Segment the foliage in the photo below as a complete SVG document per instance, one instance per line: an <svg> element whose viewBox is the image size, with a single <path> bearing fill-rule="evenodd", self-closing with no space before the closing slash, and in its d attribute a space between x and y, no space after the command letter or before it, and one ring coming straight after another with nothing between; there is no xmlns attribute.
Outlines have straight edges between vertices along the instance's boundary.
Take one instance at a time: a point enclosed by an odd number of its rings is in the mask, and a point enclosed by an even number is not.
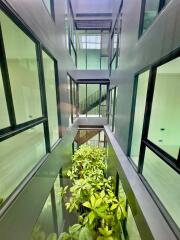
<svg viewBox="0 0 180 240"><path fill-rule="evenodd" d="M3 202L3 198L0 198L0 206Z"/></svg>
<svg viewBox="0 0 180 240"><path fill-rule="evenodd" d="M46 237L46 233L42 230L40 226L36 226L33 230L31 238L31 240L58 240L57 234L56 233L52 233L47 236Z"/></svg>
<svg viewBox="0 0 180 240"><path fill-rule="evenodd" d="M84 240L114 240L121 239L121 221L126 217L125 198L116 198L115 193L114 185L112 177L105 178L107 166L105 162L105 150L102 148L82 145L75 153L72 159L72 169L68 171L67 175L69 176L72 182L72 187L67 186L63 189L61 189L61 193L64 198L66 209L70 212L75 210L78 214L78 223L70 227L68 233L62 233L60 237L61 240L75 239Z"/></svg>

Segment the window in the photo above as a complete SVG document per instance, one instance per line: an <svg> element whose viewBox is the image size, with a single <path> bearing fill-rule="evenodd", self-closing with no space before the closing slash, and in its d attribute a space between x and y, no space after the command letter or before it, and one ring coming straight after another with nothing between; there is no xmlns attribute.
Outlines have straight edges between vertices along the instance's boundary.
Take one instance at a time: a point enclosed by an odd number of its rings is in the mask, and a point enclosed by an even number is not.
<svg viewBox="0 0 180 240"><path fill-rule="evenodd" d="M50 141L51 147L56 143L59 138L59 133L58 128L59 130L58 123L57 104L56 92L55 73L55 63L53 59L43 51L43 55L42 53L43 59L43 64L46 92L47 107L48 113L48 120L50 136Z"/></svg>
<svg viewBox="0 0 180 240"><path fill-rule="evenodd" d="M71 123L73 123L76 117L76 89L77 87L75 82L70 78L69 81L70 79L70 97L71 113Z"/></svg>
<svg viewBox="0 0 180 240"><path fill-rule="evenodd" d="M148 139L161 148L176 159L178 158L179 151L180 147L180 112L179 108L180 104L180 67L179 69L180 63L180 57L179 57L157 68L156 80L153 100L151 114L149 129Z"/></svg>
<svg viewBox="0 0 180 240"><path fill-rule="evenodd" d="M156 194L172 217L178 226L180 227L180 208L179 210L180 202L180 193L179 189L180 175L176 172L159 158L159 157L150 150L146 148L144 164L143 171L143 175L146 179Z"/></svg>
<svg viewBox="0 0 180 240"><path fill-rule="evenodd" d="M54 0L42 0L49 13L52 17L54 19L55 19L54 8Z"/></svg>
<svg viewBox="0 0 180 240"><path fill-rule="evenodd" d="M161 10L170 0L142 0L142 16L140 22L140 35L141 35L147 30L154 20Z"/></svg>
<svg viewBox="0 0 180 240"><path fill-rule="evenodd" d="M144 115L146 100L147 89L149 76L149 70L139 75L137 81L137 88L135 108L134 119L133 131L132 136L131 153L130 155L135 164L138 166L139 155L140 149L141 140L143 124L144 119Z"/></svg>
<svg viewBox="0 0 180 240"><path fill-rule="evenodd" d="M0 188L0 198L6 199L15 189L26 176L39 161L46 153L44 137L44 132L42 124L25 131L15 136L1 142L0 143L0 183L1 181Z"/></svg>
<svg viewBox="0 0 180 240"><path fill-rule="evenodd" d="M7 107L5 95L3 84L1 69L0 72L0 129L2 129L9 126L10 125L9 120Z"/></svg>
<svg viewBox="0 0 180 240"><path fill-rule="evenodd" d="M161 65L152 66L151 72L147 71L138 76L137 86L135 83L136 100L134 114L134 120L132 134L131 150L130 154L131 158L138 167L138 172L143 175L145 184L150 186L156 195L158 200L162 202L161 208L163 208L163 212L167 211L165 218L169 214L177 225L180 226L180 218L179 203L180 195L178 182L180 181L180 118L180 92L180 68L180 56L175 53L177 57L169 61L166 58L164 64L160 61Z"/></svg>
<svg viewBox="0 0 180 240"><path fill-rule="evenodd" d="M117 90L115 86L114 88L110 89L110 94L109 99L110 97L109 102L110 100L109 107L109 123L111 127L112 131L114 131L114 125L115 117L115 113L116 97L116 92Z"/></svg>
<svg viewBox="0 0 180 240"><path fill-rule="evenodd" d="M35 119L42 116L41 103L39 82L38 67L37 63L36 48L36 44L19 28L2 12L0 12L0 16L1 24L6 56L9 75L12 94L16 117L16 121L18 124Z"/></svg>
<svg viewBox="0 0 180 240"><path fill-rule="evenodd" d="M77 31L77 51L78 69L103 69L107 70L108 68L108 57L109 37L109 32L107 31L93 30L88 30L84 31Z"/></svg>

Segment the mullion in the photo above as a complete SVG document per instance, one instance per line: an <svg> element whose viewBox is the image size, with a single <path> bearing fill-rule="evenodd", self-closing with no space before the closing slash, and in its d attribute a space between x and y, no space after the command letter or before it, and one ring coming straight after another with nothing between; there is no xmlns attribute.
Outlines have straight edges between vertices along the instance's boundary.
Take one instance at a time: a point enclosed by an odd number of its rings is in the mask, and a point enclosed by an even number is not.
<svg viewBox="0 0 180 240"><path fill-rule="evenodd" d="M148 86L146 98L145 111L144 115L144 119L142 133L141 142L139 158L138 168L138 172L141 173L142 173L144 161L145 152L145 148L146 148L143 142L144 139L147 139L149 127L151 112L153 97L155 84L156 78L156 73L157 69L153 67L150 70L150 72L148 82Z"/></svg>
<svg viewBox="0 0 180 240"><path fill-rule="evenodd" d="M36 48L37 62L38 68L39 84L40 90L41 102L42 112L43 116L47 118L47 122L46 120L43 125L44 127L45 140L46 148L46 152L50 152L51 151L50 140L49 126L48 121L47 103L46 92L45 85L44 70L42 56L42 48L40 43L38 43L37 45L36 43Z"/></svg>
<svg viewBox="0 0 180 240"><path fill-rule="evenodd" d="M6 55L5 51L3 38L1 26L0 27L0 56L1 54L0 62L2 77L4 89L7 106L9 118L10 124L10 126L14 129L16 125L16 121L15 112L13 101L12 93L10 84L10 80L8 71L8 67L7 62Z"/></svg>
<svg viewBox="0 0 180 240"><path fill-rule="evenodd" d="M71 115L71 123L73 123L73 101L72 97L73 99L72 92L72 80L70 77L69 82L70 80L69 84L70 82L70 101Z"/></svg>
<svg viewBox="0 0 180 240"><path fill-rule="evenodd" d="M60 100L59 85L60 84L59 79L58 68L58 64L56 60L54 59L53 58L54 63L55 77L56 93L56 98L57 108L58 124L60 130L59 131L59 138L63 137L62 136L61 127L61 117L60 104Z"/></svg>
<svg viewBox="0 0 180 240"><path fill-rule="evenodd" d="M0 131L1 135L0 133L0 142L1 142L11 137L16 135L29 129L38 125L47 121L47 118L43 117L40 117L40 118L32 120L29 121L15 126L16 127L12 130L11 128L7 128L7 131L6 132L2 132Z"/></svg>
<svg viewBox="0 0 180 240"><path fill-rule="evenodd" d="M112 131L114 131L115 120L115 116L116 102L116 86L114 89L113 103L113 112L112 125Z"/></svg>
<svg viewBox="0 0 180 240"><path fill-rule="evenodd" d="M142 140L142 144L143 143L145 147L147 147L159 157L167 164L177 172L180 173L180 169L177 165L177 160L171 156L159 147L155 145L155 144L148 140Z"/></svg>

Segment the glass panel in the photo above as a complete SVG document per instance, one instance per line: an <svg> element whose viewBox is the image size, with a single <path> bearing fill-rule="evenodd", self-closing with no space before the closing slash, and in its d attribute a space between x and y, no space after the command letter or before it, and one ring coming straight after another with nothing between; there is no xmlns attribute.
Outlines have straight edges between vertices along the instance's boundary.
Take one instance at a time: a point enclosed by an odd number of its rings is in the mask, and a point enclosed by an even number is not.
<svg viewBox="0 0 180 240"><path fill-rule="evenodd" d="M108 57L101 57L101 70L108 70Z"/></svg>
<svg viewBox="0 0 180 240"><path fill-rule="evenodd" d="M87 84L87 104L88 116L99 116L99 96L100 98L99 84Z"/></svg>
<svg viewBox="0 0 180 240"><path fill-rule="evenodd" d="M7 127L10 125L9 119L7 106L6 101L4 90L2 76L1 69L0 71L0 129Z"/></svg>
<svg viewBox="0 0 180 240"><path fill-rule="evenodd" d="M149 70L139 75L138 80L137 91L136 102L134 118L134 122L132 138L131 153L131 157L136 165L138 165L139 153L140 149L141 139L143 124L145 107L147 90L149 74Z"/></svg>
<svg viewBox="0 0 180 240"><path fill-rule="evenodd" d="M75 85L74 81L72 81L72 97L73 111L73 121L76 117L76 83Z"/></svg>
<svg viewBox="0 0 180 240"><path fill-rule="evenodd" d="M55 199L56 207L57 217L58 229L59 235L62 231L63 225L63 218L62 203L62 199L60 195L60 185L61 185L60 181L60 177L58 176L56 179L56 180L54 184Z"/></svg>
<svg viewBox="0 0 180 240"><path fill-rule="evenodd" d="M92 49L89 50L88 48L87 53L87 69L91 70L92 69L97 70L95 69L99 70L100 68L100 50Z"/></svg>
<svg viewBox="0 0 180 240"><path fill-rule="evenodd" d="M46 153L45 146L43 125L39 125L28 130L6 140L0 143L0 183L1 181L0 188L0 198L6 199L29 172L39 161Z"/></svg>
<svg viewBox="0 0 180 240"><path fill-rule="evenodd" d="M106 100L107 96L107 85L101 85L101 100L102 100L100 108L100 116L102 117L106 117L107 104Z"/></svg>
<svg viewBox="0 0 180 240"><path fill-rule="evenodd" d="M82 116L86 116L86 84L79 84L79 101L80 115Z"/></svg>
<svg viewBox="0 0 180 240"><path fill-rule="evenodd" d="M127 213L128 212L127 216L126 229L128 233L128 239L131 240L140 240L141 238L139 234L139 232L136 225L134 218L131 211L130 207L128 205L128 209Z"/></svg>
<svg viewBox="0 0 180 240"><path fill-rule="evenodd" d="M51 58L43 51L43 55L42 53L43 59L44 72L45 82L46 94L47 104L48 116L48 120L50 136L50 141L52 147L58 139L59 137L58 125L57 106L56 92L55 77L54 60Z"/></svg>
<svg viewBox="0 0 180 240"><path fill-rule="evenodd" d="M86 70L86 50L82 49L78 49L77 54L77 68L80 70Z"/></svg>
<svg viewBox="0 0 180 240"><path fill-rule="evenodd" d="M114 99L115 90L113 88L110 92L110 96L109 111L109 123L111 127L112 130L113 120L113 113Z"/></svg>
<svg viewBox="0 0 180 240"><path fill-rule="evenodd" d="M179 57L157 68L157 72L156 79L154 94L152 108L148 138L150 140L175 158L177 158L179 152L180 144L180 94L180 57Z"/></svg>
<svg viewBox="0 0 180 240"><path fill-rule="evenodd" d="M52 211L51 194L50 194L47 199L40 215L32 232L30 240L36 240L40 239L44 240L48 239L48 236L54 232L53 216Z"/></svg>
<svg viewBox="0 0 180 240"><path fill-rule="evenodd" d="M145 10L144 17L143 27L143 31L147 30L147 29L151 24L157 15L158 14L159 4L159 0L146 0Z"/></svg>
<svg viewBox="0 0 180 240"><path fill-rule="evenodd" d="M71 56L73 60L73 62L76 66L76 57L74 49L72 46L72 43L71 46Z"/></svg>
<svg viewBox="0 0 180 240"><path fill-rule="evenodd" d="M111 70L115 70L116 68L116 58L118 57L115 56L111 64Z"/></svg>
<svg viewBox="0 0 180 240"><path fill-rule="evenodd" d="M51 15L51 0L43 0L43 1L45 5L48 10L48 11Z"/></svg>
<svg viewBox="0 0 180 240"><path fill-rule="evenodd" d="M162 202L165 207L179 227L180 227L180 193L179 189L180 175L177 173L157 156L147 148L145 154L145 158L143 170L143 174L146 179L159 198Z"/></svg>
<svg viewBox="0 0 180 240"><path fill-rule="evenodd" d="M39 84L38 69L36 54L36 46L34 42L22 31L7 17L4 13L0 12L0 18L4 42L10 80L13 99L16 117L17 123L22 123L42 116L41 104Z"/></svg>

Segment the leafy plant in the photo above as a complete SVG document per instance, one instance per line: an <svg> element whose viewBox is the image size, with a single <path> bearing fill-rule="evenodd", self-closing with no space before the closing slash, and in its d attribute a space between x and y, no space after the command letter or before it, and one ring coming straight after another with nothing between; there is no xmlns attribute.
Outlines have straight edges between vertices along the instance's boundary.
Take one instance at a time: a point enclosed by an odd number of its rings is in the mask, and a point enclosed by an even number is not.
<svg viewBox="0 0 180 240"><path fill-rule="evenodd" d="M72 182L72 187L66 187L61 189L61 193L64 198L66 208L69 212L76 211L78 214L78 223L69 228L69 233L62 233L60 237L61 240L75 239L84 240L95 240L93 239L102 240L114 240L121 239L121 221L126 218L125 198L117 198L115 194L115 189L113 179L112 177L106 177L107 164L105 162L105 150L102 148L82 145L75 153L72 159L72 167L67 174L70 178Z"/></svg>
<svg viewBox="0 0 180 240"><path fill-rule="evenodd" d="M47 236L46 237L46 233L41 229L41 226L36 226L33 230L31 237L31 240L58 240L57 234L56 233L52 233Z"/></svg>

